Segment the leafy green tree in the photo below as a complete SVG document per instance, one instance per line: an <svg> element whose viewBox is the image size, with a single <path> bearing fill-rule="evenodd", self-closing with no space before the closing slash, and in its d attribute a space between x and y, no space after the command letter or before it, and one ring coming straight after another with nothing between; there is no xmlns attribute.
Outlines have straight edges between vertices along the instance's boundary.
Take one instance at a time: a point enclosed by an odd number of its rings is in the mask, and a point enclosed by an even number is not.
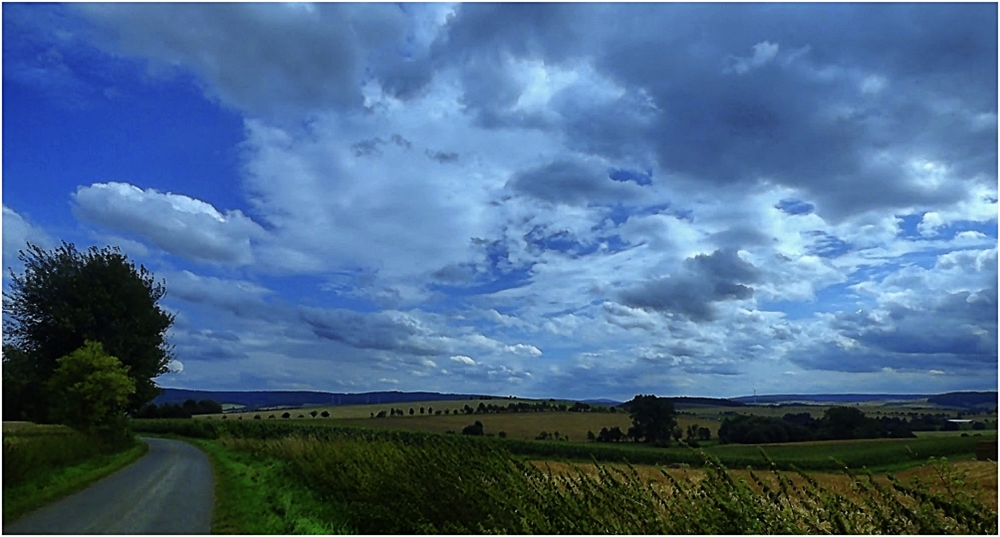
<svg viewBox="0 0 1000 537"><path fill-rule="evenodd" d="M629 431L629 436L640 439L644 442L664 446L668 445L673 431L676 426L676 414L673 403L669 400L652 395L637 395L627 404L633 425Z"/></svg>
<svg viewBox="0 0 1000 537"><path fill-rule="evenodd" d="M83 252L64 242L51 252L30 244L18 255L25 268L21 275L12 274L10 291L3 294L3 323L5 343L4 374L10 373L21 379L19 388L29 400L20 406L20 419L45 421L50 403L43 388L58 367L58 360L82 347L86 341L99 342L108 354L120 358L136 388L129 398L127 409L134 413L160 393L153 380L166 371L172 354L164 336L175 318L157 304L167 291L144 266L137 267L117 248L91 248ZM8 360L8 345L24 355Z"/></svg>
<svg viewBox="0 0 1000 537"><path fill-rule="evenodd" d="M55 421L87 434L102 436L105 440L116 443L129 437L126 411L129 398L135 391L135 384L128 374L128 367L123 365L118 359L105 353L101 343L88 341L81 348L57 360L57 368L46 384L50 405L50 417Z"/></svg>
<svg viewBox="0 0 1000 537"><path fill-rule="evenodd" d="M41 394L42 384L31 381L39 376L34 370L36 364L26 353L16 346L4 344L3 349L2 367L3 411L3 421L17 421L42 412L39 407L42 398Z"/></svg>

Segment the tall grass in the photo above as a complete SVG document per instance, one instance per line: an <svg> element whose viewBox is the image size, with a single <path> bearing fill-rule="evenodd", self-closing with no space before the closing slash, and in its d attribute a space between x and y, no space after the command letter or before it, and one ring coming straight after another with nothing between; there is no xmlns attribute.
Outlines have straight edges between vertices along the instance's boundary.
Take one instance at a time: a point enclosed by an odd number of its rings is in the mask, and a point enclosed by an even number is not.
<svg viewBox="0 0 1000 537"><path fill-rule="evenodd" d="M7 489L22 483L54 468L64 467L99 456L102 451L101 443L78 432L68 429L48 429L43 433L27 431L20 433L4 433L2 450L3 464L3 488Z"/></svg>
<svg viewBox="0 0 1000 537"><path fill-rule="evenodd" d="M778 533L936 533L997 534L997 513L961 491L961 479L941 464L939 477L947 486L933 488L922 483L880 482L865 474L852 475L853 495L829 489L807 474L793 471L796 481L765 458L766 470L749 474L749 480L735 477L717 457L691 451L703 468L700 481L680 481L664 471L665 484L643 478L632 466L616 467L594 462L593 471L556 474L515 458L504 442L488 439L356 429L297 427L270 427L264 424L245 423L214 428L220 446L256 459L281 461L285 478L299 483L349 517L351 528L365 534L448 533L592 534L597 533L659 534Z"/></svg>

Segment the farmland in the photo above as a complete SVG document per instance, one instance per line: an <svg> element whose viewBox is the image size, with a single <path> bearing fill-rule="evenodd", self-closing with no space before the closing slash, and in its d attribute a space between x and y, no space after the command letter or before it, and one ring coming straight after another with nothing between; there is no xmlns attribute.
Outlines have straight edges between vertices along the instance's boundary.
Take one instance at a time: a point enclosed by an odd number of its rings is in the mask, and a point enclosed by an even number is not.
<svg viewBox="0 0 1000 537"><path fill-rule="evenodd" d="M698 469L663 472L662 466L607 463L539 462L542 458L522 452L524 446L626 453L681 453L680 449L648 449L576 443L509 440L355 427L341 427L310 420L246 421L153 420L135 423L140 430L194 434L210 438L199 442L245 466L237 475L267 475L315 498L326 498L325 507L298 513L300 527L331 528L367 533L697 533L993 533L996 527L996 510L973 494L947 489L965 467L945 463L936 468L910 470L933 480L915 488L901 481L890 484L888 477L869 478L763 470L760 475L726 469L711 458L714 448L703 455L687 450ZM910 439L919 451L934 445L966 450L973 440L967 437ZM797 446L801 460L819 460L832 444ZM982 489L995 485L995 464L991 482L989 471L974 467ZM255 513L292 506L295 501L273 497L271 507L255 509ZM845 451L863 452L865 444L847 441ZM234 488L228 494L252 494L256 487ZM795 457L794 453L776 453L777 457Z"/></svg>

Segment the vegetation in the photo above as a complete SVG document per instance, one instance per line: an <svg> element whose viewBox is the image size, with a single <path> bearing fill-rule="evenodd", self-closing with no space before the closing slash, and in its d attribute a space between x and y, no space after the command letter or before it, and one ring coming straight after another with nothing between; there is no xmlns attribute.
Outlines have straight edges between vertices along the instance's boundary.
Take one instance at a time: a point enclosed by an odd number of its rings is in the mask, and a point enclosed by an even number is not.
<svg viewBox="0 0 1000 537"><path fill-rule="evenodd" d="M883 417L881 420L867 417L862 411L855 408L835 406L825 410L822 418L816 420L808 413L786 414L780 419L771 417L747 415L741 415L724 419L717 435L723 443L757 444L770 443L799 442L813 440L839 440L869 438L910 438L915 437L904 419Z"/></svg>
<svg viewBox="0 0 1000 537"><path fill-rule="evenodd" d="M207 454L212 464L215 481L215 505L211 533L216 534L269 535L282 534L342 534L355 533L348 524L346 515L337 505L324 501L298 481L287 479L289 462L278 459L254 457L249 454L228 449L215 442L200 440L188 440Z"/></svg>
<svg viewBox="0 0 1000 537"><path fill-rule="evenodd" d="M179 418L183 419L190 418L195 415L200 415L221 414L223 411L222 405L215 401L206 399L199 401L192 399L188 399L181 405L166 403L158 406L152 403L146 405L139 410L135 415L136 418L149 419L175 419Z"/></svg>
<svg viewBox="0 0 1000 537"><path fill-rule="evenodd" d="M135 444L129 429L125 412L129 396L135 392L135 383L128 375L128 369L115 357L105 354L101 343L87 341L83 347L57 361L58 367L46 384L48 399L51 405L50 416L57 422L99 439L112 450Z"/></svg>
<svg viewBox="0 0 1000 537"><path fill-rule="evenodd" d="M653 395L636 395L627 405L633 424L628 431L628 436L634 440L648 443L658 446L668 446L676 426L676 414L673 403L665 398L660 398Z"/></svg>
<svg viewBox="0 0 1000 537"><path fill-rule="evenodd" d="M246 421L242 422L162 420L141 423L164 431L172 424L187 428L197 426L201 433L222 435L214 444L237 455L249 468L271 464L276 482L307 489L310 498L321 498L332 514L315 522L336 528L346 520L351 530L367 534L436 533L654 534L785 533L996 533L997 513L961 491L958 477L943 465L940 474L946 486L936 488L897 480L887 485L864 474L851 476L851 486L862 493L850 495L824 487L808 474L793 472L799 483L769 464L765 475L749 474L749 481L736 476L711 454L694 452L702 467L698 481L679 481L664 471L667 486L641 479L634 468L595 464L593 473L555 474L518 459L508 447L518 443L486 438ZM632 449L637 452L669 453L672 449ZM537 445L567 446L571 443L533 442ZM575 447L615 447L576 443ZM253 483L257 493L268 488ZM319 510L308 516L325 516Z"/></svg>
<svg viewBox="0 0 1000 537"><path fill-rule="evenodd" d="M95 438L64 427L50 426L26 426L16 430L7 430L6 424L3 436L3 520L8 523L41 506L77 491L135 461L148 449L145 443L133 443L127 449L113 453L106 453L103 444Z"/></svg>
<svg viewBox="0 0 1000 537"><path fill-rule="evenodd" d="M12 274L10 293L4 293L3 308L4 357L3 364L4 420L30 420L41 423L50 421L52 405L45 387L59 366L58 360L84 346L86 341L100 342L107 353L120 359L134 383L135 391L129 397L127 409L135 412L159 393L152 379L166 372L170 356L164 335L174 319L157 304L166 291L144 267L137 268L116 248L91 248L84 253L64 242L60 247L49 252L30 244L19 256L25 267L23 275Z"/></svg>

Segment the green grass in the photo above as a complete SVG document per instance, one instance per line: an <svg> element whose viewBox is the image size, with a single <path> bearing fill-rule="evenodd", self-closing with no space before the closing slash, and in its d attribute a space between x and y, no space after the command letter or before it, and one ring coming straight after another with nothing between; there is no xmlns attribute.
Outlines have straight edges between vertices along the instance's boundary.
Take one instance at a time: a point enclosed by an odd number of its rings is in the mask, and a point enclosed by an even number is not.
<svg viewBox="0 0 1000 537"><path fill-rule="evenodd" d="M229 449L217 442L199 439L184 439L201 449L211 459L215 480L215 506L212 525L212 534L342 534L351 533L346 517L335 505L325 501L298 482L288 478L288 463L274 458L262 458Z"/></svg>
<svg viewBox="0 0 1000 537"><path fill-rule="evenodd" d="M3 487L3 521L7 525L28 513L45 505L81 490L104 477L122 469L138 459L148 451L148 446L144 443L140 443L120 453L96 455L68 465L35 469L16 484ZM5 448L4 460L5 468L8 462Z"/></svg>

